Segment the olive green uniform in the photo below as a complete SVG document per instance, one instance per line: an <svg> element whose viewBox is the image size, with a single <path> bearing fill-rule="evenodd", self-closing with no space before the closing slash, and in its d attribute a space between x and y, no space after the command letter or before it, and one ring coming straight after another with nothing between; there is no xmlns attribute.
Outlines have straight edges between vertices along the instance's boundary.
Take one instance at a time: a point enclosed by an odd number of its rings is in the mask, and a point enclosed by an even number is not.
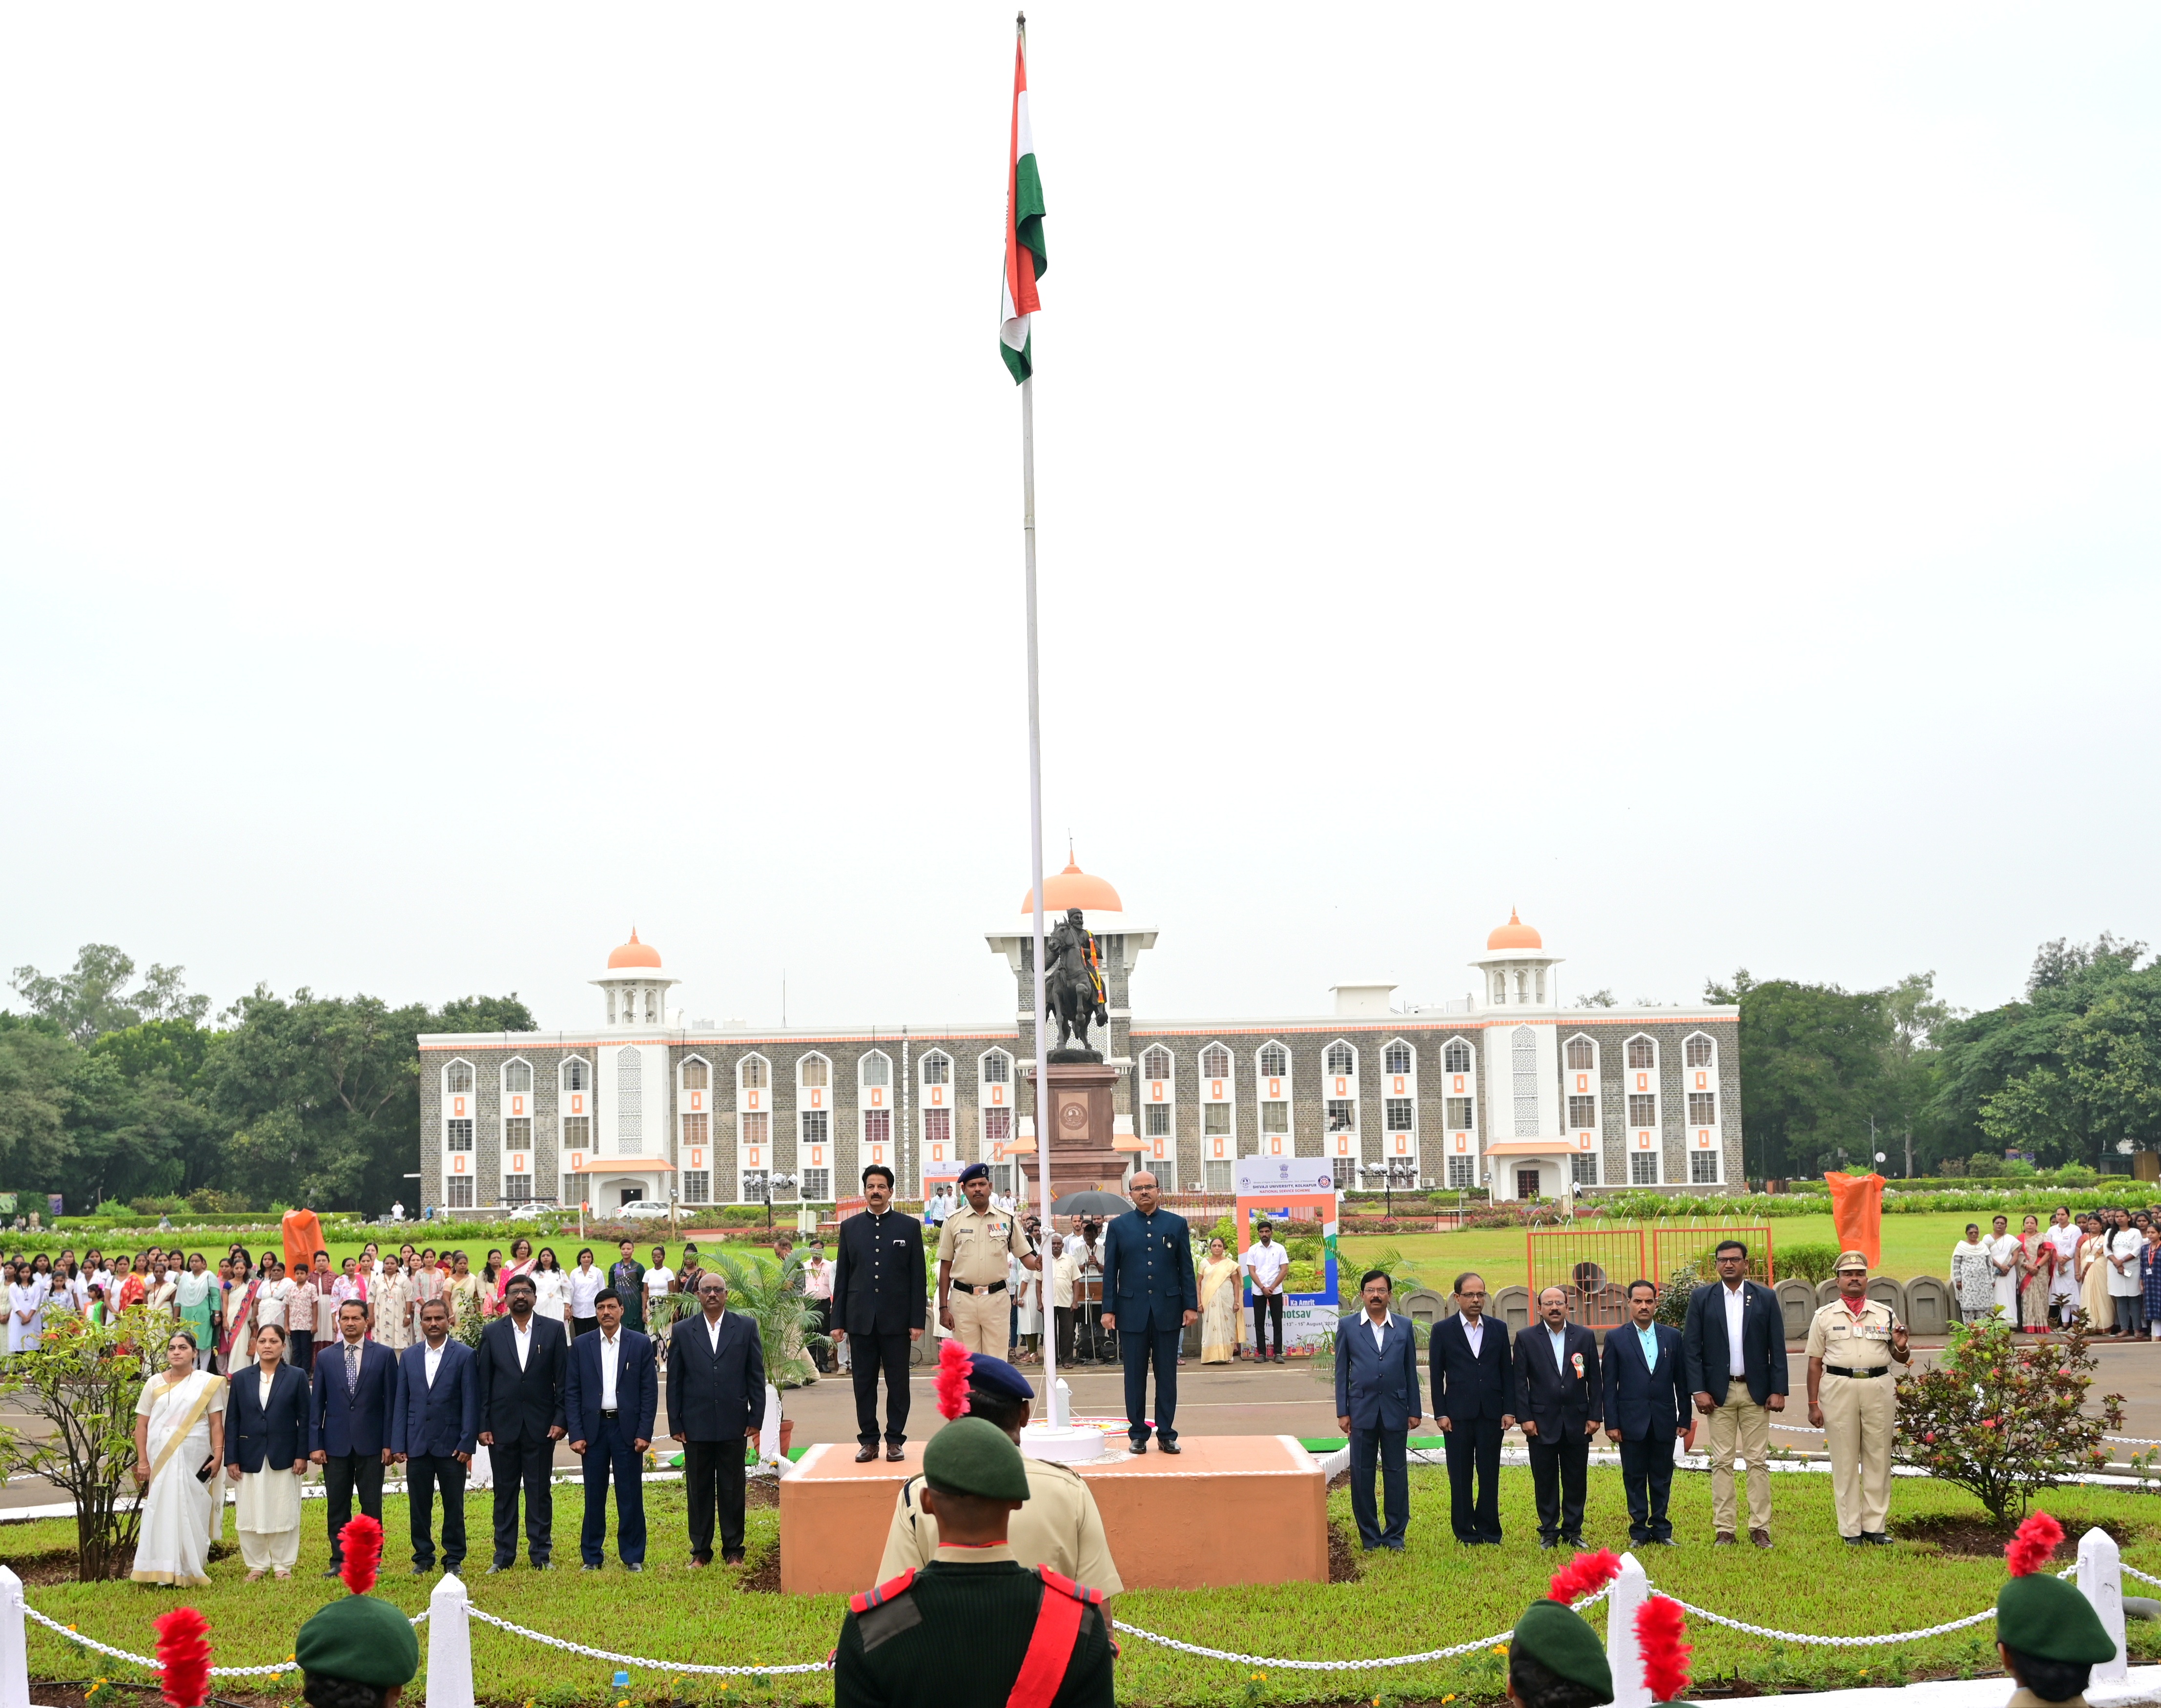
<svg viewBox="0 0 2161 1708"><path fill-rule="evenodd" d="M1044 1596L1059 1593L1017 1560L1010 1547L944 1549L903 1588L881 1586L878 1603L858 1612L851 1602L834 1657L834 1708L1005 1708L1029 1647ZM1113 1652L1108 1625L1100 1606L1082 1609L1078 1636L1052 1701L1052 1708L1114 1708Z"/></svg>
<svg viewBox="0 0 2161 1708"><path fill-rule="evenodd" d="M967 1207L948 1216L940 1232L936 1258L941 1265L950 1264L948 1304L953 1317L953 1334L968 1351L1002 1358L1008 1349L1012 1300L1008 1291L1008 1258L1028 1256L1034 1249L1014 1214L992 1207L978 1212Z"/></svg>
<svg viewBox="0 0 2161 1708"><path fill-rule="evenodd" d="M1121 1593L1124 1586L1113 1561L1097 1507L1084 1478L1064 1465L1022 1455L1030 1490L1028 1503L1011 1517L1008 1537L1014 1558L1023 1566L1044 1565L1109 1596ZM939 1546L937 1520L922 1509L919 1497L924 1478L909 1477L899 1490L877 1579L883 1584L910 1568L921 1568L935 1558Z"/></svg>
<svg viewBox="0 0 2161 1708"><path fill-rule="evenodd" d="M1885 1532L1890 1499L1897 1399L1891 1342L1895 1315L1882 1300L1870 1300L1857 1317L1841 1298L1820 1308L1811 1321L1805 1356L1825 1361L1819 1394L1831 1467L1836 1521L1841 1536L1880 1535ZM1855 1370L1880 1373L1856 1376L1841 1373Z"/></svg>

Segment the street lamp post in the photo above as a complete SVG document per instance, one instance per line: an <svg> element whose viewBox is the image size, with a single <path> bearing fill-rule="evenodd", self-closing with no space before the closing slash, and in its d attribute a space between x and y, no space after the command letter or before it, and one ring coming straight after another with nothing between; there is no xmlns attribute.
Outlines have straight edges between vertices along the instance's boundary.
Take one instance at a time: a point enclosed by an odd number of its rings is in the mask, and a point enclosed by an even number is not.
<svg viewBox="0 0 2161 1708"><path fill-rule="evenodd" d="M773 1193L776 1187L789 1188L797 1185L797 1176L784 1173L767 1173L763 1194L767 1214L767 1226L769 1231L773 1226Z"/></svg>
<svg viewBox="0 0 2161 1708"><path fill-rule="evenodd" d="M1362 1171L1370 1178L1384 1183L1384 1214L1393 1217L1393 1186L1399 1183L1409 1186L1416 1183L1416 1166L1409 1159L1393 1159L1385 1163L1364 1164Z"/></svg>

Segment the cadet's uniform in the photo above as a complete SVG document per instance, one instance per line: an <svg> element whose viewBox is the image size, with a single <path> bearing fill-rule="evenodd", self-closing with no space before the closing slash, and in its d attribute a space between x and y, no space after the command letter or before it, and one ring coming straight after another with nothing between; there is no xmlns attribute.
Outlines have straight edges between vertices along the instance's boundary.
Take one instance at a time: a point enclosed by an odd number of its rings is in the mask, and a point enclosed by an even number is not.
<svg viewBox="0 0 2161 1708"><path fill-rule="evenodd" d="M1008 1538L1014 1558L1023 1566L1043 1565L1112 1596L1124 1588L1112 1555L1098 1508L1084 1478L1065 1466L1023 1454L1030 1493L1028 1502L1010 1520ZM921 1510L919 1495L924 1478L920 1475L909 1478L899 1490L877 1579L882 1583L909 1569L927 1565L939 1548L937 1519Z"/></svg>
<svg viewBox="0 0 2161 1708"><path fill-rule="evenodd" d="M1008 1291L1008 1258L1030 1255L1033 1247L1013 1213L990 1207L980 1212L965 1207L948 1216L940 1231L936 1258L941 1264L950 1264L948 1301L953 1318L953 1334L968 1351L1002 1358L1008 1348L1011 1300Z"/></svg>
<svg viewBox="0 0 2161 1708"><path fill-rule="evenodd" d="M1814 1317L1807 1339L1806 1356L1825 1361L1820 1397L1831 1468L1837 1524L1841 1535L1851 1539L1885 1534L1890 1499L1896 1398L1892 1342L1895 1313L1881 1300L1868 1300L1857 1316L1841 1297L1821 1307Z"/></svg>
<svg viewBox="0 0 2161 1708"><path fill-rule="evenodd" d="M2023 1523L2014 1541L2005 1550L2012 1576L1998 1593L1996 1628L1999 1642L2012 1653L2012 1672L2022 1681L2008 1697L2007 1708L2083 1708L2092 1667L2120 1659L2124 1653L2122 1637L2106 1629L2085 1595L2049 1570L2049 1558L2064 1537L2061 1527L2045 1513L2034 1512ZM2032 1688L2037 1663L2048 1663L2057 1691L2044 1699ZM2078 1687L2067 1695L2059 1694L2065 1685Z"/></svg>

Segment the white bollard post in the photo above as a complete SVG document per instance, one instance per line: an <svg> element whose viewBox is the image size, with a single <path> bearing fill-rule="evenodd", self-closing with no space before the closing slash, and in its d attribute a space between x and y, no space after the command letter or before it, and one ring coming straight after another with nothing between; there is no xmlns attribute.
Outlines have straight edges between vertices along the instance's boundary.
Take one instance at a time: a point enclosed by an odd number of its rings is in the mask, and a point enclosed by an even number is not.
<svg viewBox="0 0 2161 1708"><path fill-rule="evenodd" d="M446 1571L431 1592L428 1627L429 1640L424 1697L428 1708L475 1708L467 1591L460 1576Z"/></svg>
<svg viewBox="0 0 2161 1708"><path fill-rule="evenodd" d="M765 1403L758 1441L758 1460L761 1466L778 1467L783 1458L780 1449L781 1401L778 1388L769 1382L765 1388Z"/></svg>
<svg viewBox="0 0 2161 1708"><path fill-rule="evenodd" d="M2128 1671L2122 1597L2120 1550L2107 1533L2097 1528L2090 1529L2080 1539L2077 1556L2077 1586L2088 1601L2115 1646L2114 1658L2095 1666L2091 1674L2093 1684L2126 1679Z"/></svg>
<svg viewBox="0 0 2161 1708"><path fill-rule="evenodd" d="M0 1565L0 1708L30 1708L23 1592L21 1580L12 1570Z"/></svg>
<svg viewBox="0 0 2161 1708"><path fill-rule="evenodd" d="M1649 1595L1647 1574L1632 1551L1621 1555L1622 1570L1612 1584L1608 1597L1606 1649L1615 1692L1613 1708L1650 1708L1653 1699L1644 1685L1635 1625L1636 1615Z"/></svg>

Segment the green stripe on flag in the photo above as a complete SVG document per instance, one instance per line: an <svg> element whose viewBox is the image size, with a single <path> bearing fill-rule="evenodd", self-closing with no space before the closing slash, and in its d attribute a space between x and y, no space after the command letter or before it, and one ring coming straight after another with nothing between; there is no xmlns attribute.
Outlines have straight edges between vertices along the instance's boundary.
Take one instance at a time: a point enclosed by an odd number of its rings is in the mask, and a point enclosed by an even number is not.
<svg viewBox="0 0 2161 1708"><path fill-rule="evenodd" d="M1032 332L1020 350L1016 351L1001 339L999 345L1000 352L1016 383L1023 382L1032 377Z"/></svg>
<svg viewBox="0 0 2161 1708"><path fill-rule="evenodd" d="M1016 231L1019 242L1034 256L1035 277L1039 280L1047 272L1047 254L1044 244L1043 221L1046 211L1044 195L1035 157L1031 153L1022 157L1016 165L1014 192Z"/></svg>

